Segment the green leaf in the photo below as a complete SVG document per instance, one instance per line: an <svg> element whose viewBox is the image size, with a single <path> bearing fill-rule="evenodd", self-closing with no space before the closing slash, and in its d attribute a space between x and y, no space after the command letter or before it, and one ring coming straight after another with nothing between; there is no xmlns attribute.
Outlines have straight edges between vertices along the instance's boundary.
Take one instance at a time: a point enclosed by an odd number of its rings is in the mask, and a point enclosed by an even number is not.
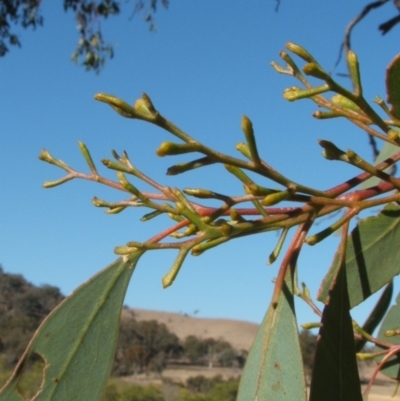
<svg viewBox="0 0 400 401"><path fill-rule="evenodd" d="M400 248L398 245L400 242L400 207L395 204L390 204L383 209L377 216L372 216L360 221L348 238L346 253L346 265L347 281L349 290L350 306L354 307L366 299L385 285L394 277L400 273ZM330 269L324 279L318 294L318 299L324 303L327 298L331 283L340 267L340 261L337 253Z"/></svg>
<svg viewBox="0 0 400 401"><path fill-rule="evenodd" d="M45 361L44 378L39 393L34 397L35 401L98 401L108 378L113 360L118 332L118 325L123 301L130 278L138 260L144 252L139 252L127 258L120 258L82 285L68 297L46 318L38 329L12 375L0 392L0 401L22 401L21 397L17 390L18 381L21 376L24 364L32 353L38 353Z"/></svg>
<svg viewBox="0 0 400 401"><path fill-rule="evenodd" d="M317 342L317 346L310 390L310 401L362 401L361 389L355 353L355 347L352 320L349 311L350 307L344 263L337 273L336 279L332 282L332 286L327 303L324 309L321 322L322 323Z"/></svg>
<svg viewBox="0 0 400 401"><path fill-rule="evenodd" d="M378 339L398 346L400 344L400 340L399 336L387 337L384 333L388 330L400 330L400 292L396 299L396 304L391 307L388 313L383 321L378 334ZM389 377L400 381L400 357L398 354L389 359L389 360L380 371L380 372ZM381 351L386 348L375 346L375 352ZM379 361L382 361L383 356L376 359Z"/></svg>
<svg viewBox="0 0 400 401"><path fill-rule="evenodd" d="M392 106L390 111L395 118L400 119L400 55L397 55L392 61L389 65L386 72L386 80L387 100Z"/></svg>
<svg viewBox="0 0 400 401"><path fill-rule="evenodd" d="M291 400L306 401L306 390L302 358L300 349L298 331L294 308L293 295L291 289L291 280L287 278L278 300L276 309L271 305L266 314L254 342L247 359L240 383L237 401L248 401L252 400L263 401L271 400L278 401Z"/></svg>

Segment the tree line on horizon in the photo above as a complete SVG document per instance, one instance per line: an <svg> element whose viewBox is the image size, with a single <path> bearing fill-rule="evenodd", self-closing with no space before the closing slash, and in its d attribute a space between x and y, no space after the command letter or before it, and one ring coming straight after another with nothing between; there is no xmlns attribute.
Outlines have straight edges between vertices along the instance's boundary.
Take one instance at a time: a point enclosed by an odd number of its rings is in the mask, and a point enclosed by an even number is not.
<svg viewBox="0 0 400 401"><path fill-rule="evenodd" d="M155 320L145 321L138 321L133 318L121 319L117 346L112 375L119 376L154 372L160 374L170 364L207 366L211 368L215 366L243 368L247 355L247 350L237 350L228 342L223 339L201 338L191 335L182 340L169 330L166 325ZM33 334L42 321L65 297L58 288L50 285L36 286L30 283L21 275L5 273L0 265L0 353L1 361L6 369L12 369L20 358Z"/></svg>

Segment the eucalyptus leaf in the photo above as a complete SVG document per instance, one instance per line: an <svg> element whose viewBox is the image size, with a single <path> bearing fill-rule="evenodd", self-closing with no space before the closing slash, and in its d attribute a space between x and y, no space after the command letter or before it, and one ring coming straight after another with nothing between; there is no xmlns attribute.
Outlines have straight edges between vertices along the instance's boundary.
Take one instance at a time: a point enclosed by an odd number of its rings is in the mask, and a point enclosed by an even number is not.
<svg viewBox="0 0 400 401"><path fill-rule="evenodd" d="M391 281L391 279L400 273L400 207L396 204L389 204L376 216L372 216L360 221L348 237L346 253L346 270L349 292L350 304L351 308L357 305ZM331 267L323 281L317 298L322 302L326 302L331 284L339 269L340 265L340 261L337 252Z"/></svg>
<svg viewBox="0 0 400 401"><path fill-rule="evenodd" d="M306 401L306 391L303 365L299 342L298 329L294 309L293 294L291 290L291 280L288 275L279 297L277 307L270 306L261 325L247 359L240 383L237 401L248 401L252 400L263 401L286 401L291 400Z"/></svg>
<svg viewBox="0 0 400 401"><path fill-rule="evenodd" d="M317 342L317 346L310 390L310 401L362 401L361 389L355 352L355 344L351 317L349 311L350 308L344 262L332 284L327 303L324 308L321 323L322 323Z"/></svg>
<svg viewBox="0 0 400 401"><path fill-rule="evenodd" d="M23 400L17 389L17 385L22 373L24 365L32 353L36 353L42 357L45 363L41 388L32 400L39 401L98 401L109 376L113 360L118 332L119 320L123 302L130 278L138 260L144 252L138 252L127 258L120 258L82 285L61 303L43 322L36 332L11 377L0 391L0 401L19 401Z"/></svg>

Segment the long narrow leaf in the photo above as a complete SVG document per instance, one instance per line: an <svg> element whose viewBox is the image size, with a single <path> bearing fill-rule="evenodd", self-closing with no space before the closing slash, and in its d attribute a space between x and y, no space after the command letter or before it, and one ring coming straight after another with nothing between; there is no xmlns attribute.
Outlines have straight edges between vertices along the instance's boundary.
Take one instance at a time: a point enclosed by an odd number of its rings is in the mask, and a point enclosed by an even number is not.
<svg viewBox="0 0 400 401"><path fill-rule="evenodd" d="M355 353L355 347L351 316L349 312L350 308L345 270L343 264L332 286L329 296L328 302L324 309L321 323L322 323L317 342L317 346L310 391L310 401L362 401L361 389Z"/></svg>

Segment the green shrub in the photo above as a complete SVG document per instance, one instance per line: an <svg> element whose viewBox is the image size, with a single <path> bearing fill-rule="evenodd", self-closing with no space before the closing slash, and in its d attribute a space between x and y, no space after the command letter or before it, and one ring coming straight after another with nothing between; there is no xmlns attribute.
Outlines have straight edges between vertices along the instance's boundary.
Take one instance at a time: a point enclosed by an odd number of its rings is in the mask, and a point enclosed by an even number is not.
<svg viewBox="0 0 400 401"><path fill-rule="evenodd" d="M161 390L159 388L152 386L147 386L133 385L121 391L119 396L118 401L164 401L164 397Z"/></svg>

